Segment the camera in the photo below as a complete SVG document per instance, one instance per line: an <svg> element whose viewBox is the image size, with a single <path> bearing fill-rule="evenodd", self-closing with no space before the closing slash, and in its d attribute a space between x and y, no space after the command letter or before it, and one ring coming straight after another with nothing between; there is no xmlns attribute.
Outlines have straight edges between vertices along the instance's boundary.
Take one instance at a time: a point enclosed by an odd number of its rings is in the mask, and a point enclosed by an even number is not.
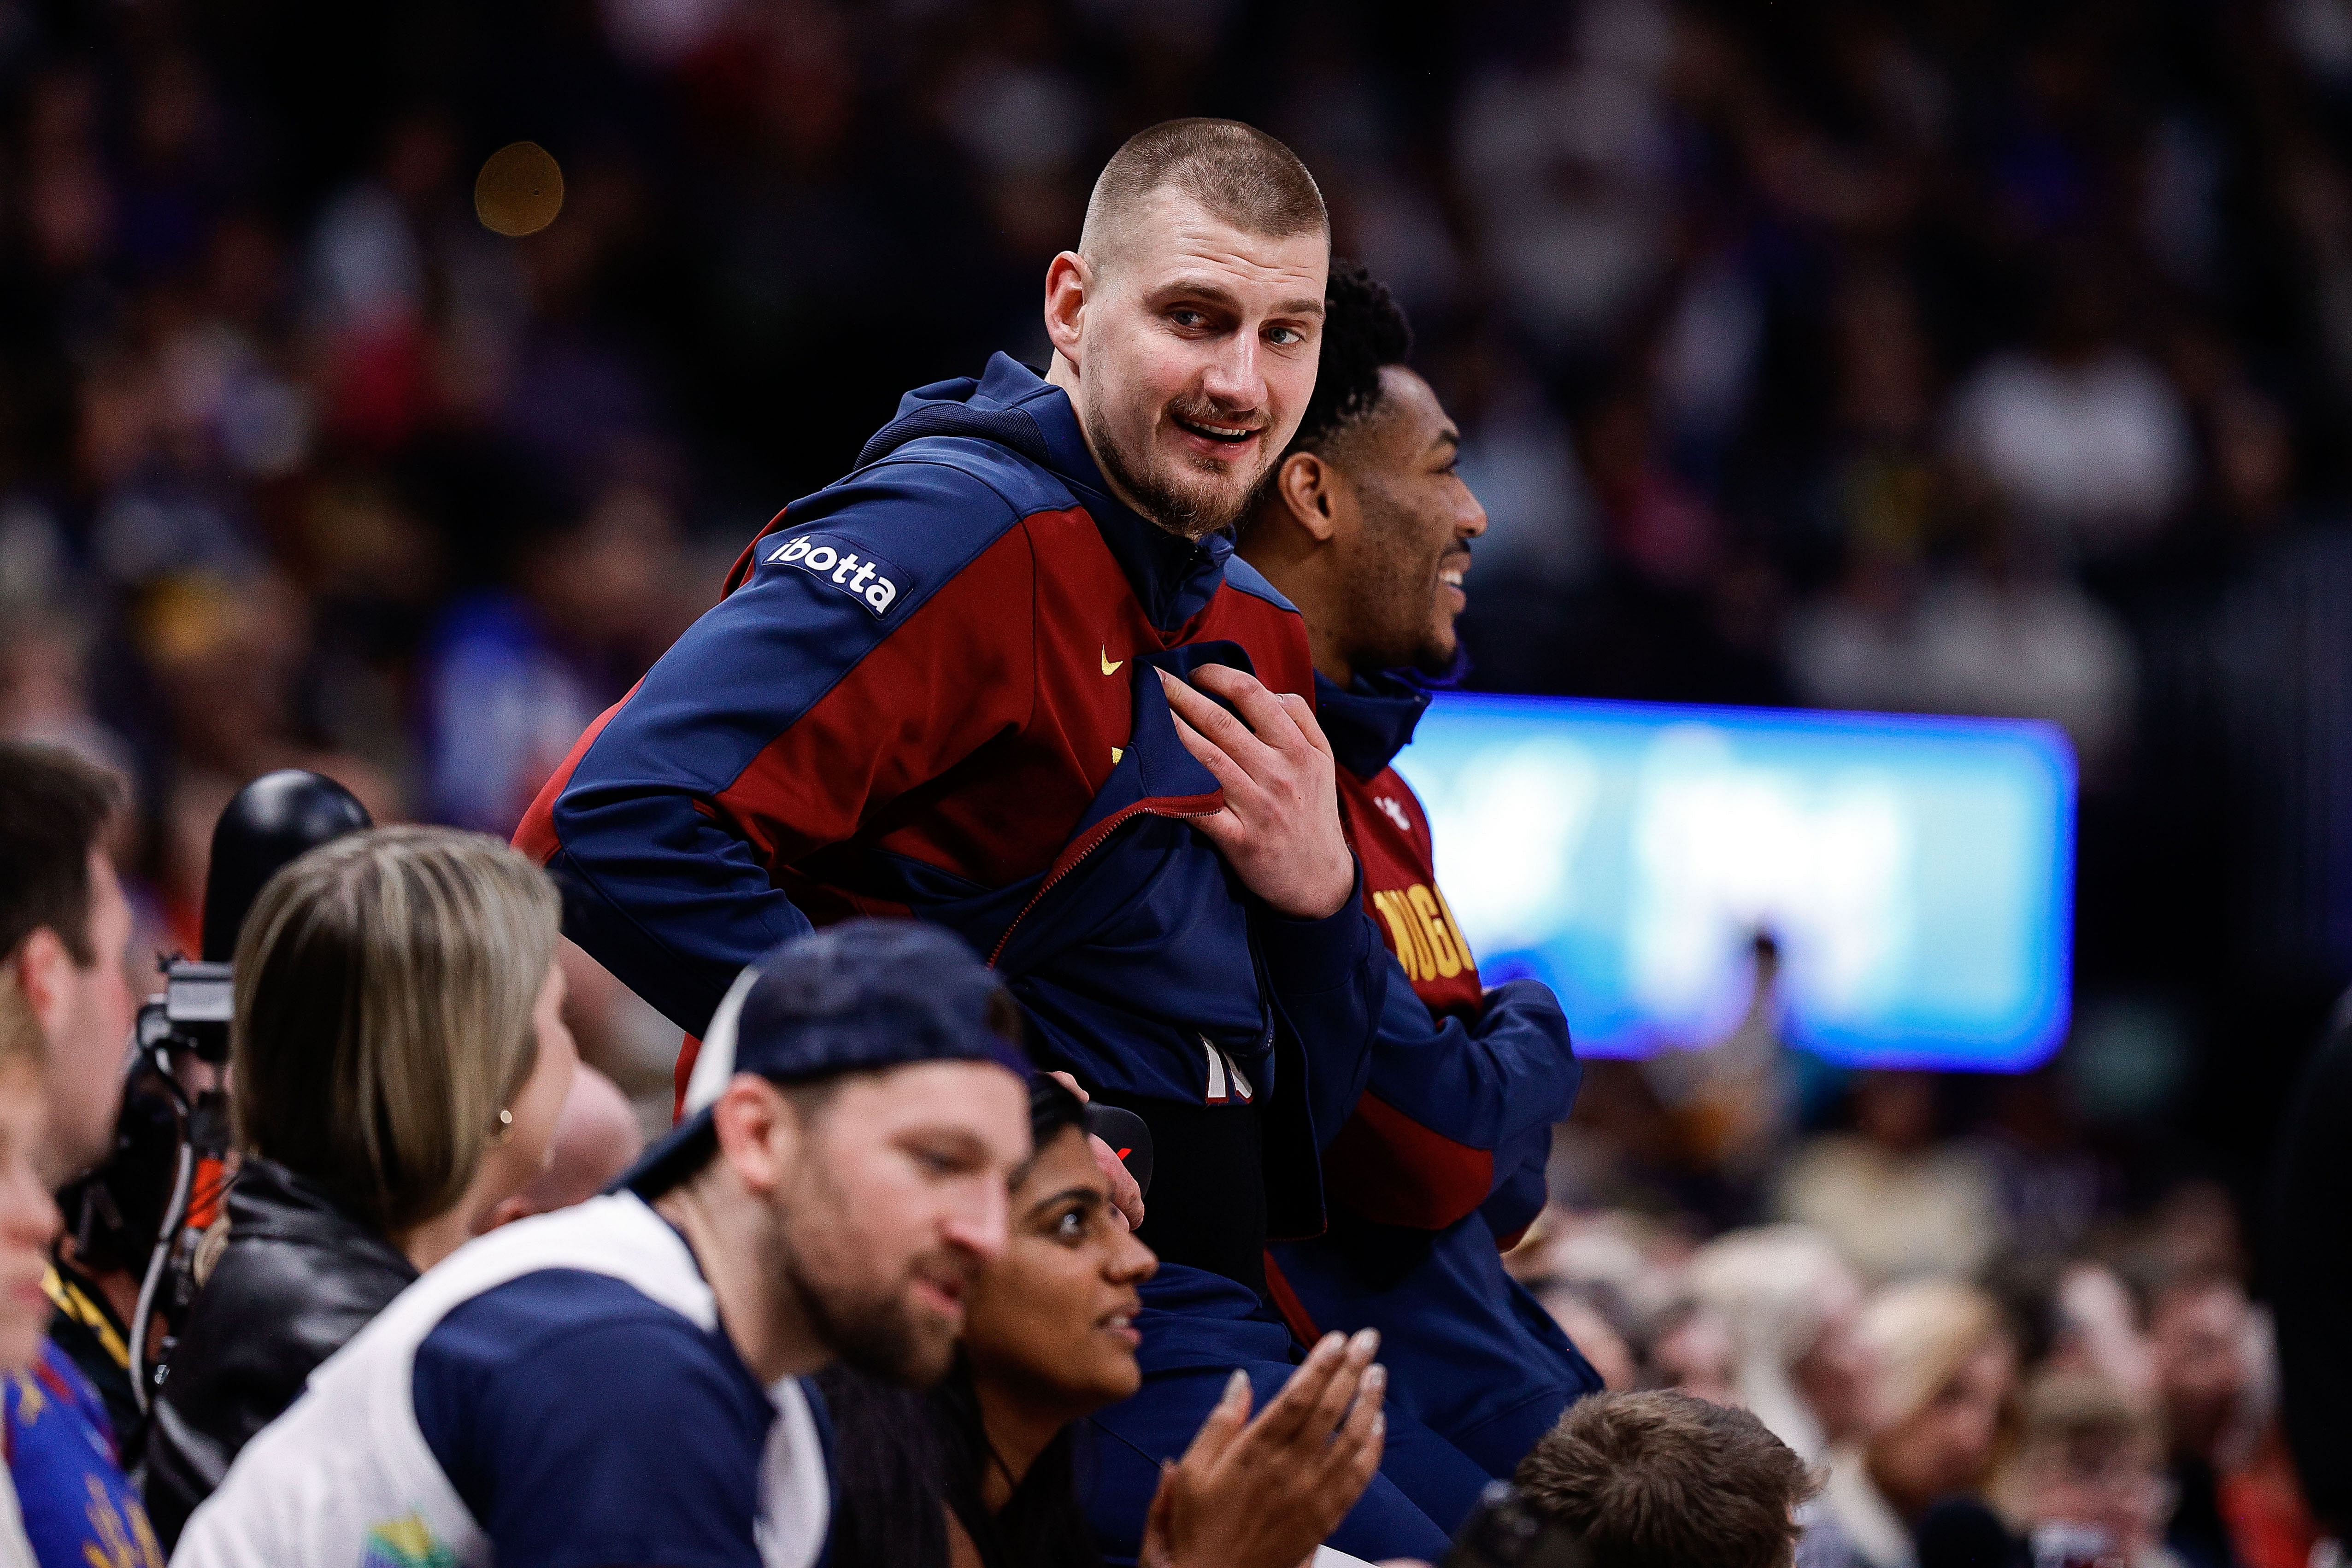
<svg viewBox="0 0 2352 1568"><path fill-rule="evenodd" d="M230 965L173 955L158 962L165 983L163 992L149 999L136 1015L135 1041L142 1056L160 1056L160 1063L168 1068L173 1051L184 1051L216 1067L226 1062L233 1006L234 973Z"/></svg>
<svg viewBox="0 0 2352 1568"><path fill-rule="evenodd" d="M1487 1488L1459 1532L1440 1568L1588 1568L1591 1557L1571 1530L1538 1511L1510 1482L1496 1481Z"/></svg>
<svg viewBox="0 0 2352 1568"><path fill-rule="evenodd" d="M131 1392L142 1412L147 1408L157 1366L167 1351L199 1284L197 1253L215 1221L234 1167L225 1086L234 1008L233 952L247 914L263 885L278 869L313 846L373 825L362 805L340 785L316 773L287 768L251 781L232 799L215 827L205 888L202 956L173 954L158 963L163 988L139 1009L112 1155L58 1196L72 1241L70 1258L60 1255L59 1271L137 1280L136 1304L123 1335Z"/></svg>

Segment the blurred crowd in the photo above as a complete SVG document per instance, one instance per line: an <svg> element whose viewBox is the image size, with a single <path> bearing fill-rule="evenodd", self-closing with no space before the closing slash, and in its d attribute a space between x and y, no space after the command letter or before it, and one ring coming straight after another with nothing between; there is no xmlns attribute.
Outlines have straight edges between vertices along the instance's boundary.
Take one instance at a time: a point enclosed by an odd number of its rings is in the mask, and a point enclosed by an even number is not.
<svg viewBox="0 0 2352 1568"><path fill-rule="evenodd" d="M1594 1069L1555 1176L1563 1199L1528 1265L1640 1380L1743 1388L1779 1355L1817 1437L1894 1445L1958 1366L1989 1366L2030 1439L2113 1417L2115 1466L2167 1479L2183 1561L2266 1563L2276 1466L2242 1212L2293 1070L2352 965L2352 552L2342 440L2352 413L2352 1L1494 1L1444 8L1188 0L568 0L520 5L0 5L0 736L63 743L136 781L131 889L146 951L194 947L209 829L238 783L290 764L342 779L374 814L508 832L566 747L714 597L726 562L775 509L841 472L905 387L1043 349L1036 286L1108 147L1169 113L1235 113L1295 145L1329 196L1340 253L1370 261L1420 326L1418 362L1466 429L1464 470L1493 519L1468 584L1472 684L1543 693L2034 716L2065 727L2084 768L2076 1033L2055 1068L2003 1082L1843 1075L1781 1049ZM1813 1227L1805 1320L1882 1342L1873 1427L1789 1370L1822 1341L1722 1311L1748 1265L1716 1232L1778 1218ZM662 1121L675 1032L584 964L572 981L581 1048ZM561 215L519 240L477 222L471 183L488 152L527 137L562 165ZM1867 1485L1899 1510L1906 1455L1868 1447ZM2029 1439L1993 1486L2043 1487Z"/></svg>

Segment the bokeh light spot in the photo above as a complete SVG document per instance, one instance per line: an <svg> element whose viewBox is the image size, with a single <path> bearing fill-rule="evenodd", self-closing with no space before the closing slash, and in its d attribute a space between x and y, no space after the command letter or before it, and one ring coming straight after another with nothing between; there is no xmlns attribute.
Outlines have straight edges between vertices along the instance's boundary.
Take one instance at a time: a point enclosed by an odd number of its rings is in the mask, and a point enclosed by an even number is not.
<svg viewBox="0 0 2352 1568"><path fill-rule="evenodd" d="M494 153L483 165L475 186L475 206L480 222L494 232L512 237L534 234L549 225L560 213L564 193L562 173L555 159L539 144L529 141L511 143Z"/></svg>

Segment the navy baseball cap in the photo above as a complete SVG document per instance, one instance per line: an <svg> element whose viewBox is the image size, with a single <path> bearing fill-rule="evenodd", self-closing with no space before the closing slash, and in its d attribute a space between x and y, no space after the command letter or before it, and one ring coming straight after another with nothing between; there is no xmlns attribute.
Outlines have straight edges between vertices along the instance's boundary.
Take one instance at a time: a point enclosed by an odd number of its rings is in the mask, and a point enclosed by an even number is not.
<svg viewBox="0 0 2352 1568"><path fill-rule="evenodd" d="M908 920L860 919L789 940L741 971L711 1019L687 1086L678 1126L655 1143L614 1186L650 1199L699 1170L716 1147L710 1108L737 1073L755 1073L782 1085L925 1061L955 1061L995 1063L1026 1081L1033 1071L1017 1040L1020 1014L1002 983L961 940L940 928Z"/></svg>

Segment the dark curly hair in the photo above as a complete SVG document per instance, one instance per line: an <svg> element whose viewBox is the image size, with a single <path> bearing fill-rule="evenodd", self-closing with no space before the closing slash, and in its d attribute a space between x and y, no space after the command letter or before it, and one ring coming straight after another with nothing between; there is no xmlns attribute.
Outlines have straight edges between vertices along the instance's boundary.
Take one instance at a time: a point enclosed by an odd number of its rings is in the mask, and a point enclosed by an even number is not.
<svg viewBox="0 0 2352 1568"><path fill-rule="evenodd" d="M1339 434L1374 413L1382 396L1381 369L1407 361L1412 348L1412 332L1402 307L1361 263L1334 259L1329 269L1319 365L1316 387L1286 455L1297 451L1320 452Z"/></svg>

